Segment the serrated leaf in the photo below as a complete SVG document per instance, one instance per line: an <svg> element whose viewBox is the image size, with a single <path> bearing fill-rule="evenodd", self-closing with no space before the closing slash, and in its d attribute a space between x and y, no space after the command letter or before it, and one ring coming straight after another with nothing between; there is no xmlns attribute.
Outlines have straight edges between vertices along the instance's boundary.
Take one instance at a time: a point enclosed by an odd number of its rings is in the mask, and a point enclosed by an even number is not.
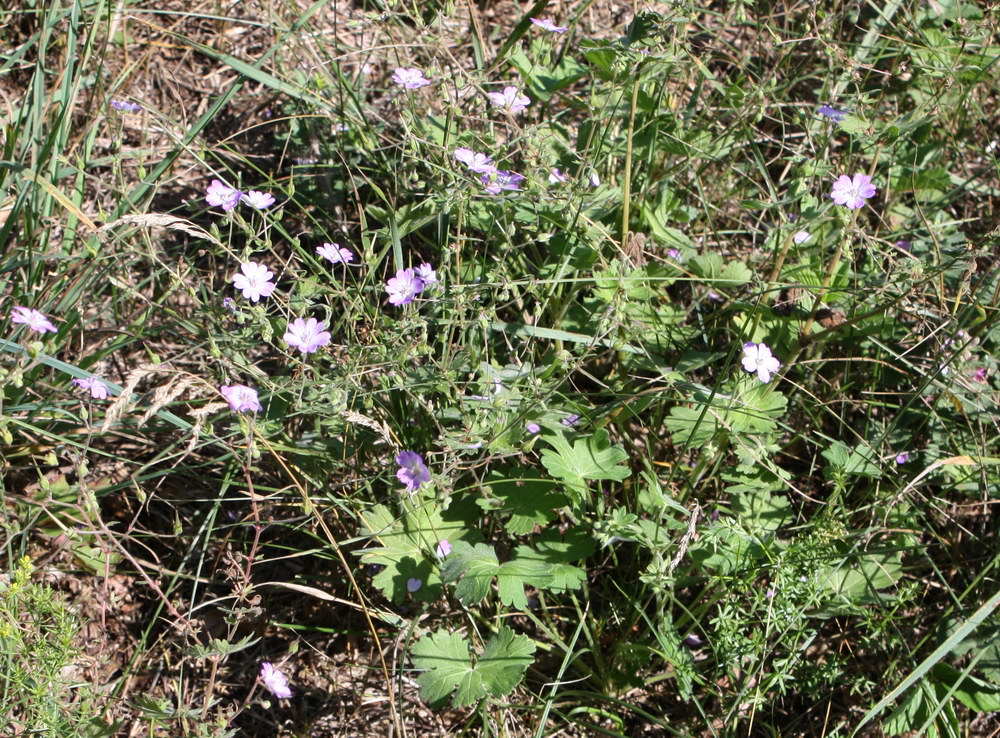
<svg viewBox="0 0 1000 738"><path fill-rule="evenodd" d="M555 510L566 506L569 502L565 495L555 491L556 483L548 479L531 478L537 474L525 469L511 469L507 470L496 470L490 473L485 482L494 496L499 498L499 507L489 498L476 501L482 508L510 515L504 526L512 535L523 535L532 532L536 524L543 527L557 517Z"/></svg>
<svg viewBox="0 0 1000 738"><path fill-rule="evenodd" d="M791 520L791 505L787 498L779 495L773 495L769 491L760 489L739 493L733 501L732 507L742 522L752 530L763 532L774 532Z"/></svg>
<svg viewBox="0 0 1000 738"><path fill-rule="evenodd" d="M373 578L373 584L394 602L401 603L408 595L417 601L431 601L441 596L442 589L435 550L439 541L445 539L454 544L458 541L477 541L482 536L467 524L476 517L476 507L464 501L454 501L446 511L435 500L415 501L416 507L398 518L386 506L377 505L363 515L364 527L363 534L382 545L358 552L363 563L386 567ZM410 593L406 587L409 579L419 579L423 584L416 592Z"/></svg>
<svg viewBox="0 0 1000 738"><path fill-rule="evenodd" d="M621 466L621 462L627 460L627 454L620 448L611 446L608 432L603 429L588 437L577 439L571 447L563 434L546 437L553 448L545 449L541 456L542 463L550 474L561 481L570 489L584 494L587 489L587 480L625 480L630 473L627 467Z"/></svg>
<svg viewBox="0 0 1000 738"><path fill-rule="evenodd" d="M874 450L861 444L852 450L840 441L834 441L829 447L822 452L822 456L827 460L834 471L847 475L855 475L876 478L881 477L881 469L873 462L877 456Z"/></svg>
<svg viewBox="0 0 1000 738"><path fill-rule="evenodd" d="M664 424L675 436L677 442L698 445L709 442L718 434L752 435L769 434L777 430L776 420L783 413L788 401L782 393L774 391L767 384L756 382L751 385L737 386L735 394L731 395L721 392L702 398L702 403L692 407L674 406Z"/></svg>
<svg viewBox="0 0 1000 738"><path fill-rule="evenodd" d="M551 580L544 588L557 592L580 589L587 573L583 568L570 564L585 558L593 553L595 546L593 539L584 531L573 528L563 539L556 530L546 530L534 540L532 546L520 545L515 550L518 560L531 560L543 563Z"/></svg>
<svg viewBox="0 0 1000 738"><path fill-rule="evenodd" d="M500 568L499 561L493 548L485 544L470 545L461 541L454 544L451 553L447 558L441 575L444 582L448 583L458 581L454 595L465 605L481 602L489 593L492 581Z"/></svg>
<svg viewBox="0 0 1000 738"><path fill-rule="evenodd" d="M486 544L471 545L461 541L454 544L451 554L447 558L442 574L444 582L458 581L454 594L463 604L470 605L482 601L489 593L493 579L497 579L499 598L503 604L520 609L527 608L526 586L545 587L552 579L545 564L531 559L523 560L519 558L500 564L494 550Z"/></svg>
<svg viewBox="0 0 1000 738"><path fill-rule="evenodd" d="M474 704L485 696L502 697L510 693L522 679L524 672L532 663L535 645L528 637L516 634L509 628L502 626L495 635L490 639L475 664L470 655L468 642L460 635L442 630L423 638L415 644L410 653L415 668L427 670L417 677L422 697L430 703L440 703L454 690L453 706L462 707Z"/></svg>
<svg viewBox="0 0 1000 738"><path fill-rule="evenodd" d="M739 286L750 282L753 278L753 273L743 262L732 262L724 265L721 255L711 252L694 257L690 262L692 271L700 277L707 283L718 286L729 287Z"/></svg>

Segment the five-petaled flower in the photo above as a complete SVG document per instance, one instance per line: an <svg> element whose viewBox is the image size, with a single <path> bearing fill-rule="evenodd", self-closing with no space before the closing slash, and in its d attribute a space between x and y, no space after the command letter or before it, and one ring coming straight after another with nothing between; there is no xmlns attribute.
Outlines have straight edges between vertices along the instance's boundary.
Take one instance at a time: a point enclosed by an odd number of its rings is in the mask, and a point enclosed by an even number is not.
<svg viewBox="0 0 1000 738"><path fill-rule="evenodd" d="M811 238L811 234L807 231L801 230L794 234L793 241L797 244L803 243Z"/></svg>
<svg viewBox="0 0 1000 738"><path fill-rule="evenodd" d="M554 21L548 18L541 19L535 18L530 18L530 22L536 26L550 32L557 33L562 33L568 30L568 27L563 27L555 25Z"/></svg>
<svg viewBox="0 0 1000 738"><path fill-rule="evenodd" d="M440 539L435 550L436 556L439 558L444 558L451 554L452 550L452 544L446 539Z"/></svg>
<svg viewBox="0 0 1000 738"><path fill-rule="evenodd" d="M768 383L772 375L780 369L781 364L772 354L768 346L763 343L758 344L751 342L746 342L743 347L742 365L747 372L756 373L761 382Z"/></svg>
<svg viewBox="0 0 1000 738"><path fill-rule="evenodd" d="M280 699L286 699L292 696L287 677L284 673L275 667L269 662L264 662L261 664L260 679L266 688L276 697Z"/></svg>
<svg viewBox="0 0 1000 738"><path fill-rule="evenodd" d="M847 175L841 175L834 184L830 195L836 204L845 206L850 209L859 209L863 207L866 200L872 197L877 191L870 176L859 173L852 178Z"/></svg>
<svg viewBox="0 0 1000 738"><path fill-rule="evenodd" d="M23 324L27 326L29 330L41 333L58 331L55 325L41 312L35 309L22 306L14 306L11 311L10 316L11 322L15 324Z"/></svg>
<svg viewBox="0 0 1000 738"><path fill-rule="evenodd" d="M513 86L506 86L502 92L491 92L486 94L493 106L504 109L509 113L514 114L522 111L531 103L531 99L525 95L521 94L517 88Z"/></svg>
<svg viewBox="0 0 1000 738"><path fill-rule="evenodd" d="M243 297L249 299L254 302L258 302L261 297L269 297L277 286L270 281L274 275L265 265L250 261L241 264L240 269L242 273L236 273L232 279L234 285L237 289L242 291Z"/></svg>
<svg viewBox="0 0 1000 738"><path fill-rule="evenodd" d="M234 209L240 201L243 194L240 190L229 186L214 178L207 189L205 199L208 204L212 206L220 207L225 211L230 211Z"/></svg>
<svg viewBox="0 0 1000 738"><path fill-rule="evenodd" d="M502 191L515 191L519 190L521 182L525 181L525 177L516 173L504 170L498 170L490 174L484 174L481 179L486 192L493 195L498 194Z"/></svg>
<svg viewBox="0 0 1000 738"><path fill-rule="evenodd" d="M305 319L297 318L293 321L289 322L283 338L286 344L304 353L314 353L321 347L331 343L331 334L327 331L325 322L321 322L314 318Z"/></svg>
<svg viewBox="0 0 1000 738"><path fill-rule="evenodd" d="M391 79L395 83L401 85L406 89L416 89L431 84L431 80L424 77L423 72L417 68L400 68L395 69Z"/></svg>
<svg viewBox="0 0 1000 738"><path fill-rule="evenodd" d="M455 159L466 165L468 169L474 172L482 174L490 174L498 170L490 157L485 154L476 152L467 148L457 148L454 153Z"/></svg>
<svg viewBox="0 0 1000 738"><path fill-rule="evenodd" d="M842 121L847 117L848 113L847 111L838 110L828 105L824 105L818 108L818 112L822 115L838 123Z"/></svg>
<svg viewBox="0 0 1000 738"><path fill-rule="evenodd" d="M234 385L221 385L220 392L226 400L233 411L242 413L247 412L260 412L263 408L259 401L258 394L256 390L245 385L236 384Z"/></svg>
<svg viewBox="0 0 1000 738"><path fill-rule="evenodd" d="M425 289L439 283L436 271L431 264L425 262L414 268L414 273L423 283Z"/></svg>
<svg viewBox="0 0 1000 738"><path fill-rule="evenodd" d="M342 263L346 264L354 260L354 255L352 251L343 247L336 243L326 243L316 249L316 254L334 264L338 263Z"/></svg>
<svg viewBox="0 0 1000 738"><path fill-rule="evenodd" d="M110 389L106 382L95 376L72 379L73 384L89 392L93 399L107 399L110 393Z"/></svg>
<svg viewBox="0 0 1000 738"><path fill-rule="evenodd" d="M425 287L424 281L418 276L413 268L399 269L395 276L387 280L386 287L390 304L395 305L403 305L411 303L416 295L420 293Z"/></svg>
<svg viewBox="0 0 1000 738"><path fill-rule="evenodd" d="M410 451L402 451L396 457L396 462L399 468L396 473L397 479L404 484L407 490L416 491L425 483L430 482L430 474L422 458L418 453Z"/></svg>
<svg viewBox="0 0 1000 738"><path fill-rule="evenodd" d="M246 204L256 209L261 210L268 208L275 203L275 199L272 194L250 189L247 193L241 195L241 201Z"/></svg>
<svg viewBox="0 0 1000 738"><path fill-rule="evenodd" d="M142 109L140 105L132 102L125 101L114 99L110 99L110 106L119 111L126 112L137 112Z"/></svg>

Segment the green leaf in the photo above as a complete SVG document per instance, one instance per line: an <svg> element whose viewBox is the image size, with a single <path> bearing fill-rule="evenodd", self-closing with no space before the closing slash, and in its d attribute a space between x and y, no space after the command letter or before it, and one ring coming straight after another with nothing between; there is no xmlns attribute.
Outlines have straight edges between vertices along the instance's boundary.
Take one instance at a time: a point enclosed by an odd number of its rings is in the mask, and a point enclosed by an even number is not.
<svg viewBox="0 0 1000 738"><path fill-rule="evenodd" d="M527 598L524 590L526 586L545 587L552 581L544 562L516 559L500 564L494 550L484 543L472 546L462 541L453 544L452 552L447 558L441 576L445 582L459 581L455 588L455 596L465 605L475 604L485 599L489 593L493 579L497 579L499 598L503 604L520 609L527 608Z"/></svg>
<svg viewBox="0 0 1000 738"><path fill-rule="evenodd" d="M448 540L454 544L458 541L476 541L482 536L468 525L475 517L475 507L466 501L454 501L446 511L434 500L421 501L417 499L414 503L419 506L398 518L386 506L377 505L363 515L364 526L363 535L382 545L358 552L363 563L380 565L386 567L373 578L373 584L396 603L402 602L408 595L417 601L432 601L441 596L442 588L435 551L439 541ZM407 591L407 580L421 579L423 586L412 594Z"/></svg>
<svg viewBox="0 0 1000 738"><path fill-rule="evenodd" d="M852 449L839 441L834 441L827 449L822 452L822 456L830 463L830 467L826 470L828 479L831 471L846 475L855 475L876 478L881 477L881 470L874 462L877 456L873 448L862 445Z"/></svg>
<svg viewBox="0 0 1000 738"><path fill-rule="evenodd" d="M726 287L734 287L749 283L753 278L753 273L743 262L732 262L724 266L721 255L713 252L693 257L690 262L692 270L708 284Z"/></svg>
<svg viewBox="0 0 1000 738"><path fill-rule="evenodd" d="M589 556L594 552L595 546L593 538L581 529L573 529L566 534L565 538L559 535L558 531L549 529L543 532L533 542L533 546L521 545L514 550L518 560L529 560L539 562L545 566L545 570L551 579L545 588L551 591L558 592L580 589L586 577L586 571L581 567L572 565L570 562L578 561Z"/></svg>
<svg viewBox="0 0 1000 738"><path fill-rule="evenodd" d="M619 464L627 459L627 455L621 448L611 447L607 430L601 429L589 437L577 439L571 447L563 434L546 437L553 448L542 451L541 459L542 463L551 475L563 482L565 486L576 492L585 493L587 489L587 480L625 480L629 475L629 469Z"/></svg>
<svg viewBox="0 0 1000 738"><path fill-rule="evenodd" d="M713 395L701 393L695 399L701 402L693 407L675 406L666 421L666 426L675 436L676 442L698 445L711 441L717 434L756 435L774 433L777 429L776 419L781 416L787 404L787 400L784 395L771 389L769 385L758 382L749 383L738 383L734 395L719 391Z"/></svg>
<svg viewBox="0 0 1000 738"><path fill-rule="evenodd" d="M741 493L733 500L732 507L745 525L752 530L763 532L773 532L789 522L792 516L790 503L786 497L778 495L772 495L768 491L760 489Z"/></svg>
<svg viewBox="0 0 1000 738"><path fill-rule="evenodd" d="M530 470L519 468L504 470L494 470L487 477L485 486L494 497L479 499L476 503L483 509L511 515L505 524L506 530L513 535L523 535L532 532L536 524L543 527L557 517L555 510L566 506L569 502L565 495L555 491L556 483L548 479L531 478L533 474Z"/></svg>
<svg viewBox="0 0 1000 738"><path fill-rule="evenodd" d="M536 646L528 637L516 634L509 627L501 626L496 635L490 638L478 659L474 662L469 652L469 643L459 634L441 630L420 640L410 652L415 668L427 670L416 678L423 698L433 704L442 702L454 690L453 707L463 707L474 704L486 696L503 697L510 693L522 679L524 672L531 664Z"/></svg>
<svg viewBox="0 0 1000 738"><path fill-rule="evenodd" d="M500 566L499 561L493 548L482 543L471 546L463 542L454 543L451 554L447 558L442 573L443 581L448 583L460 580L455 589L455 595L464 605L474 604L483 601L489 592L492 580L499 570Z"/></svg>

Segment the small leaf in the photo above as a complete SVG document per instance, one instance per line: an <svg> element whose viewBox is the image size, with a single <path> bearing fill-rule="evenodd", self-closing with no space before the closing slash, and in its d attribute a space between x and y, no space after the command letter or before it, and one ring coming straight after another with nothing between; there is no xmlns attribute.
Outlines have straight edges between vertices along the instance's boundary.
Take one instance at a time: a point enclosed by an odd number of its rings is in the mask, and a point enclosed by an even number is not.
<svg viewBox="0 0 1000 738"><path fill-rule="evenodd" d="M555 491L556 483L548 479L531 478L535 474L526 469L511 469L507 470L495 470L486 478L486 486L500 500L482 499L476 501L485 510L493 510L511 516L505 524L507 531L515 536L531 533L536 524L543 527L557 517L555 510L566 506L569 502L565 495Z"/></svg>

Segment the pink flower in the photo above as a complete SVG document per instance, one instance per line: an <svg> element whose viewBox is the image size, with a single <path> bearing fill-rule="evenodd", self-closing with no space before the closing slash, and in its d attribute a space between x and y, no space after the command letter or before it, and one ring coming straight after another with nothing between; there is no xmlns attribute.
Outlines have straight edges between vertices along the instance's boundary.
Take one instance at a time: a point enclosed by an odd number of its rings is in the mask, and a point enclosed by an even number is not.
<svg viewBox="0 0 1000 738"><path fill-rule="evenodd" d="M484 190L489 194L498 194L502 191L515 191L519 190L521 182L525 181L525 177L513 172L502 170L498 170L491 174L485 174L480 178L484 186Z"/></svg>
<svg viewBox="0 0 1000 738"><path fill-rule="evenodd" d="M234 385L222 385L219 390L234 412L260 412L263 408L259 401L257 391L245 385L238 384Z"/></svg>
<svg viewBox="0 0 1000 738"><path fill-rule="evenodd" d="M485 154L476 152L467 148L457 148L454 153L455 159L466 165L468 169L474 172L482 174L490 174L496 171L491 158Z"/></svg>
<svg viewBox="0 0 1000 738"><path fill-rule="evenodd" d="M424 288L426 288L439 283L436 271L430 263L421 263L420 265L414 268L414 275L424 283Z"/></svg>
<svg viewBox="0 0 1000 738"><path fill-rule="evenodd" d="M552 184L561 184L566 183L568 179L567 175L557 168L551 168L548 178L548 182Z"/></svg>
<svg viewBox="0 0 1000 738"><path fill-rule="evenodd" d="M841 175L834 184L830 195L836 204L845 206L849 209L859 209L863 207L866 200L874 196L877 190L869 176L858 172L852 178L846 175Z"/></svg>
<svg viewBox="0 0 1000 738"><path fill-rule="evenodd" d="M591 173L588 178L588 181L591 187L598 187L601 183L601 179L597 173Z"/></svg>
<svg viewBox="0 0 1000 738"><path fill-rule="evenodd" d="M321 246L316 248L316 253L321 257L329 261L334 264L339 263L348 263L354 260L354 256L353 252L346 248L341 247L336 243L325 243Z"/></svg>
<svg viewBox="0 0 1000 738"><path fill-rule="evenodd" d="M811 238L811 234L807 231L801 230L794 234L793 239L794 243L799 244L803 243Z"/></svg>
<svg viewBox="0 0 1000 738"><path fill-rule="evenodd" d="M568 30L568 27L564 27L556 26L552 20L547 18L543 19L534 18L530 18L530 22L536 26L550 32L557 33L562 33Z"/></svg>
<svg viewBox="0 0 1000 738"><path fill-rule="evenodd" d="M272 294L276 286L270 281L274 274L266 266L252 261L241 264L241 273L235 274L232 279L234 285L237 289L242 291L243 297L249 299L254 302L258 302L261 297L267 297Z"/></svg>
<svg viewBox="0 0 1000 738"><path fill-rule="evenodd" d="M22 306L14 306L11 311L10 316L11 322L15 324L23 324L27 326L29 330L41 333L59 331L54 324L41 312L35 309Z"/></svg>
<svg viewBox="0 0 1000 738"><path fill-rule="evenodd" d="M298 349L303 353L312 353L317 351L319 347L329 344L331 340L331 334L325 330L326 326L325 322L321 322L314 318L304 319L298 318L288 324L287 330L282 339L290 346Z"/></svg>
<svg viewBox="0 0 1000 738"><path fill-rule="evenodd" d="M421 456L415 452L409 451L402 451L395 458L398 468L396 475L397 479L404 484L409 491L415 491L425 483L430 482L430 474Z"/></svg>
<svg viewBox="0 0 1000 738"><path fill-rule="evenodd" d="M292 696L287 677L283 672L276 668L269 662L262 662L259 677L267 689L276 697L280 699L286 699Z"/></svg>
<svg viewBox="0 0 1000 738"><path fill-rule="evenodd" d="M250 206L259 210L265 209L271 206L275 203L275 198L271 194L255 190L251 190L246 193L241 195L241 201Z"/></svg>
<svg viewBox="0 0 1000 738"><path fill-rule="evenodd" d="M772 374L777 372L780 368L780 363L772 354L769 348L764 343L758 344L748 342L744 344L743 351L742 365L747 372L756 373L761 382L768 383Z"/></svg>
<svg viewBox="0 0 1000 738"><path fill-rule="evenodd" d="M420 293L425 287L423 280L418 277L412 268L398 270L396 276L388 280L386 284L386 290L389 296L389 302L393 305L403 305L411 303L416 295Z"/></svg>
<svg viewBox="0 0 1000 738"><path fill-rule="evenodd" d="M141 106L135 103L115 99L111 99L110 102L111 107L122 112L137 112L141 110Z"/></svg>
<svg viewBox="0 0 1000 738"><path fill-rule="evenodd" d="M897 465L902 465L908 463L910 455L909 452L902 452L897 454L894 460Z"/></svg>
<svg viewBox="0 0 1000 738"><path fill-rule="evenodd" d="M206 200L209 205L220 207L225 211L230 211L234 209L240 201L243 193L236 189L231 187L216 179L213 179L211 184L206 191Z"/></svg>
<svg viewBox="0 0 1000 738"><path fill-rule="evenodd" d="M418 578L409 578L406 583L407 591L412 594L419 590L423 585L423 581Z"/></svg>
<svg viewBox="0 0 1000 738"><path fill-rule="evenodd" d="M533 435L538 434L541 430L541 426L537 423L532 421L525 424L525 429L528 433Z"/></svg>
<svg viewBox="0 0 1000 738"><path fill-rule="evenodd" d="M90 376L85 378L77 378L72 380L72 384L88 391L93 399L107 399L110 393L108 385L101 379L95 376Z"/></svg>
<svg viewBox="0 0 1000 738"><path fill-rule="evenodd" d="M406 89L416 89L431 84L431 80L425 78L422 71L416 68L396 68L391 78L394 83L401 85Z"/></svg>
<svg viewBox="0 0 1000 738"><path fill-rule="evenodd" d="M438 558L446 558L452 551L452 544L447 539L443 539L438 542L435 552Z"/></svg>
<svg viewBox="0 0 1000 738"><path fill-rule="evenodd" d="M487 96L493 106L504 109L509 113L513 114L523 111L531 102L530 98L525 95L520 94L519 90L513 86L506 86L502 92L495 92L487 93Z"/></svg>

